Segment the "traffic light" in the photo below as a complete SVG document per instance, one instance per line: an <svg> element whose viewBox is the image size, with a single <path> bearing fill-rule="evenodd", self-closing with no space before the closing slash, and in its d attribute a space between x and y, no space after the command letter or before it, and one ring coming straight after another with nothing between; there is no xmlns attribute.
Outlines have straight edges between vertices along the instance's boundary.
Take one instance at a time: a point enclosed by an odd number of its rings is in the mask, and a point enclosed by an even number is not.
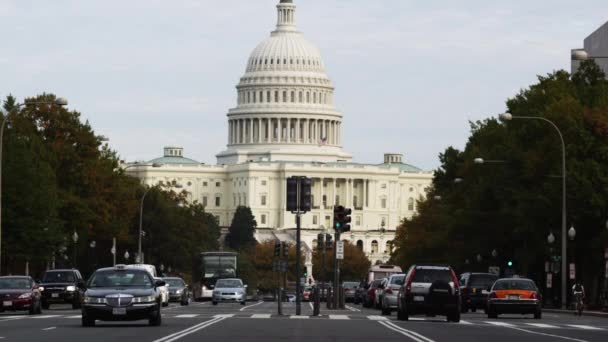
<svg viewBox="0 0 608 342"><path fill-rule="evenodd" d="M275 240L274 251L274 256L276 257L280 256L281 246L281 242L279 240Z"/></svg>
<svg viewBox="0 0 608 342"><path fill-rule="evenodd" d="M351 216L352 210L349 208L345 208L343 212L342 223L342 232L346 232L350 231L351 227L350 225L351 221Z"/></svg>
<svg viewBox="0 0 608 342"><path fill-rule="evenodd" d="M321 250L324 246L324 238L325 234L320 233L317 237L317 249Z"/></svg>
<svg viewBox="0 0 608 342"><path fill-rule="evenodd" d="M297 192L298 178L294 176L294 177L287 178L287 185L286 202L287 200L286 206L286 210L289 211L294 212L298 210L298 203Z"/></svg>
<svg viewBox="0 0 608 342"><path fill-rule="evenodd" d="M350 226L351 218L350 216L353 211L349 208L345 208L342 206L336 206L334 209L334 229L338 232L346 232L350 231Z"/></svg>
<svg viewBox="0 0 608 342"><path fill-rule="evenodd" d="M330 234L326 234L326 250L331 250L332 248L332 236Z"/></svg>
<svg viewBox="0 0 608 342"><path fill-rule="evenodd" d="M288 246L287 242L281 242L282 246L283 254L281 254L285 257L288 257L289 251L289 244Z"/></svg>
<svg viewBox="0 0 608 342"><path fill-rule="evenodd" d="M512 267L513 265L513 263L510 259L507 263L508 268L509 267Z"/></svg>
<svg viewBox="0 0 608 342"><path fill-rule="evenodd" d="M301 183L300 184L300 212L309 212L312 207L312 181L310 178L302 177L300 179Z"/></svg>

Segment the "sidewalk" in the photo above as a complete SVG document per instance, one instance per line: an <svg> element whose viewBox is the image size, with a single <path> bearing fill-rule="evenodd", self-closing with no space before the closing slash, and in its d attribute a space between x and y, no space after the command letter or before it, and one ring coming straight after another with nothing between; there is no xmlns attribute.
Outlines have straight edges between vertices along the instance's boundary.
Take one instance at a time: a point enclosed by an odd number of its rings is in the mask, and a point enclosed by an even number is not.
<svg viewBox="0 0 608 342"><path fill-rule="evenodd" d="M592 311L584 310L582 314L583 316L587 316L600 317L608 318L608 312L596 311ZM557 313L574 315L574 311L570 310L557 309L547 308L543 308L543 312L548 313Z"/></svg>

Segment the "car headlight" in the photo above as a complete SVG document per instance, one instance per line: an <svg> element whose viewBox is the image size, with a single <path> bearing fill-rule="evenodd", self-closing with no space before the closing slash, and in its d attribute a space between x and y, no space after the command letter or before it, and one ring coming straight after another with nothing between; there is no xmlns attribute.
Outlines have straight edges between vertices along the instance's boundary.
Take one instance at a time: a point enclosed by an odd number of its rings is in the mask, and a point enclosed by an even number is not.
<svg viewBox="0 0 608 342"><path fill-rule="evenodd" d="M133 303L145 303L154 302L156 301L156 297L152 295L152 296L134 297L133 299Z"/></svg>
<svg viewBox="0 0 608 342"><path fill-rule="evenodd" d="M44 287L40 286L39 285L38 290L42 292L43 290L44 292Z"/></svg>
<svg viewBox="0 0 608 342"><path fill-rule="evenodd" d="M182 292L182 290L177 290L176 289L175 294L181 294Z"/></svg>
<svg viewBox="0 0 608 342"><path fill-rule="evenodd" d="M19 296L18 298L21 299L25 299L30 298L32 297L32 293L30 292L26 293L24 293Z"/></svg>
<svg viewBox="0 0 608 342"><path fill-rule="evenodd" d="M72 292L76 291L76 287L72 285L66 287L66 291L71 292Z"/></svg>
<svg viewBox="0 0 608 342"><path fill-rule="evenodd" d="M84 296L84 303L87 304L104 304L105 302L105 298Z"/></svg>

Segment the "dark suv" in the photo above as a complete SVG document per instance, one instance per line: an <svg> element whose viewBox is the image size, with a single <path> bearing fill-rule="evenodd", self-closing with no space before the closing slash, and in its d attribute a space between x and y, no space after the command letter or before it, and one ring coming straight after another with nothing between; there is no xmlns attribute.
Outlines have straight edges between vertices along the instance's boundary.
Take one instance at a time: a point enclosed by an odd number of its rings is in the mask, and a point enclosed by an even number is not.
<svg viewBox="0 0 608 342"><path fill-rule="evenodd" d="M51 304L62 304L66 303L71 304L73 309L76 309L80 307L80 292L78 288L78 283L83 281L82 277L79 271L74 269L58 269L54 270L49 270L44 273L40 286L40 288L42 295L42 309L49 309Z"/></svg>
<svg viewBox="0 0 608 342"><path fill-rule="evenodd" d="M415 265L410 267L405 277L405 280L399 291L397 301L397 316L399 320L408 320L410 315L419 314L424 314L428 316L443 315L447 316L447 321L460 322L460 297L458 280L454 272L450 266L440 265Z"/></svg>
<svg viewBox="0 0 608 342"><path fill-rule="evenodd" d="M470 309L473 313L478 309L482 309L486 312L487 304L487 299L493 284L498 280L498 276L491 273L463 273L460 277L459 281L461 289L461 312L465 313Z"/></svg>

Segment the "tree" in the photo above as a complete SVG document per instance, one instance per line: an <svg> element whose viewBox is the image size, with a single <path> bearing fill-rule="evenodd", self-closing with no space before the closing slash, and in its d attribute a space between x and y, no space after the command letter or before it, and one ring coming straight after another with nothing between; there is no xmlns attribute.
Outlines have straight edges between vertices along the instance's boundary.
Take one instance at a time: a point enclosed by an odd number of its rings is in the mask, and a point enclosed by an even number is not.
<svg viewBox="0 0 608 342"><path fill-rule="evenodd" d="M229 228L229 232L226 238L227 245L234 250L239 251L243 249L249 249L254 248L257 242L254 236L254 233L257 226L257 223L249 207L239 206L236 210L231 224Z"/></svg>
<svg viewBox="0 0 608 342"><path fill-rule="evenodd" d="M276 288L278 280L278 273L274 272L272 267L274 258L274 250L275 240L267 240L267 241L257 244L255 251L255 257L251 260L255 260L255 266L258 288L263 291L267 291ZM287 280L290 282L295 282L301 275L297 276L295 272L296 260L296 249L294 244L288 244L288 267ZM303 271L305 268L303 267L305 259L303 255L300 261Z"/></svg>
<svg viewBox="0 0 608 342"><path fill-rule="evenodd" d="M364 279L371 265L371 263L363 251L349 241L344 241L344 259L340 261L340 275L341 281L355 281ZM325 251L324 256L322 251L318 249L313 251L313 273L315 281L333 282L334 276L334 250Z"/></svg>

